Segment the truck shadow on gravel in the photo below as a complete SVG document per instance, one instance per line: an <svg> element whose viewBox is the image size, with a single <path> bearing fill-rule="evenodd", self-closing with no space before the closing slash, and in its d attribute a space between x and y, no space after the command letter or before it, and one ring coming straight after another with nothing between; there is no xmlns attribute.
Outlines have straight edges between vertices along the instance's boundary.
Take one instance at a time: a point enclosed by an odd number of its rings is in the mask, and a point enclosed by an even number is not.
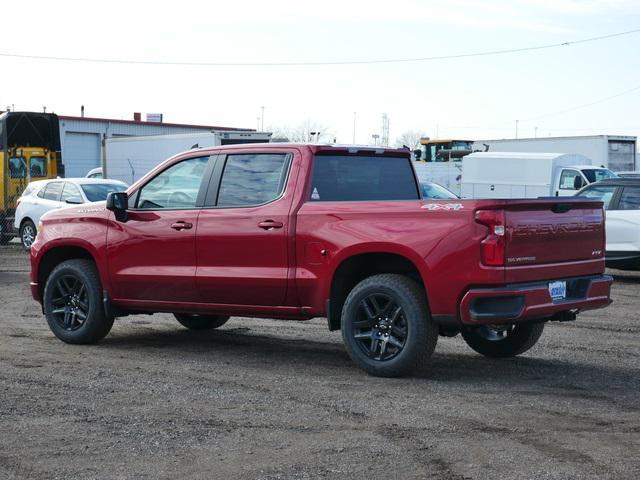
<svg viewBox="0 0 640 480"><path fill-rule="evenodd" d="M299 371L302 376L320 371L341 377L369 378L373 381L417 381L472 385L483 388L520 388L533 391L532 395L545 395L536 389L542 385L565 392L564 396L607 400L611 397L628 394L633 395L640 389L640 383L629 369L572 361L569 355L564 359L552 360L535 357L535 349L526 356L508 359L492 359L483 357L472 352L467 353L435 352L427 368L403 379L392 380L369 377L354 365L341 344L339 335L332 341L322 342L303 338L297 339L250 333L250 328L236 328L204 332L176 331L149 331L109 336L98 345L100 349L134 351L139 354L154 356L161 352L162 358L171 357L216 363L231 363L239 367L259 364L269 371L280 370ZM456 339L445 339L442 343L458 341Z"/></svg>

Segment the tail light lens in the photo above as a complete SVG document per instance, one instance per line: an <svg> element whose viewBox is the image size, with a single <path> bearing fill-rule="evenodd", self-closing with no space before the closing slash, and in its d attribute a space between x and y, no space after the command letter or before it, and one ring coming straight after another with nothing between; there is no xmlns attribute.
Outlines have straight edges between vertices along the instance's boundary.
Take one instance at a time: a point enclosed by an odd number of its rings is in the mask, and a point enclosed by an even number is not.
<svg viewBox="0 0 640 480"><path fill-rule="evenodd" d="M505 235L506 231L505 224L505 215L503 210L477 210L475 217L476 222L488 227L489 231L487 236L481 241L481 258L483 264L493 266L500 266L505 265Z"/></svg>

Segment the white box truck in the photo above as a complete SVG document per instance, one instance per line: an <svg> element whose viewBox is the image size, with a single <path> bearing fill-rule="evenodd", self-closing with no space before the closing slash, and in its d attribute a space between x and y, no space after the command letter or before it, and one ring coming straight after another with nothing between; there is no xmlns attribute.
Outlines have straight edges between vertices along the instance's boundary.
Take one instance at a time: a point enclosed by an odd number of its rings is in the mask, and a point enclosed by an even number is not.
<svg viewBox="0 0 640 480"><path fill-rule="evenodd" d="M142 136L112 137L106 139L102 167L105 178L118 179L130 185L140 178L161 162L174 155L192 148L249 143L269 143L272 134L268 132L242 131L213 131L201 133Z"/></svg>
<svg viewBox="0 0 640 480"><path fill-rule="evenodd" d="M476 152L463 157L462 182L462 197L467 198L530 198L573 195L586 184L616 176L608 169L592 165L592 160L582 155L554 153L488 152Z"/></svg>
<svg viewBox="0 0 640 480"><path fill-rule="evenodd" d="M485 151L488 146L489 152L523 152L580 154L592 159L594 165L606 167L615 172L622 171L633 171L640 167L637 163L636 155L637 151L635 136L600 135L584 136L548 137L509 139L479 140L473 142L473 151Z"/></svg>

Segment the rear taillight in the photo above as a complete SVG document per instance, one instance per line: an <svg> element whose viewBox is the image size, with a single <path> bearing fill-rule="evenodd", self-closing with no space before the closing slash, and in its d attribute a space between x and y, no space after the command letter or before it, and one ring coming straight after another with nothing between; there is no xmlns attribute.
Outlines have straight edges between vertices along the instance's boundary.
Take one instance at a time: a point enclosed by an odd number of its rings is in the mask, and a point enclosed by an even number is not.
<svg viewBox="0 0 640 480"><path fill-rule="evenodd" d="M475 217L476 222L488 227L489 231L487 236L481 241L481 258L483 264L493 266L500 266L505 264L505 215L503 210L477 210Z"/></svg>

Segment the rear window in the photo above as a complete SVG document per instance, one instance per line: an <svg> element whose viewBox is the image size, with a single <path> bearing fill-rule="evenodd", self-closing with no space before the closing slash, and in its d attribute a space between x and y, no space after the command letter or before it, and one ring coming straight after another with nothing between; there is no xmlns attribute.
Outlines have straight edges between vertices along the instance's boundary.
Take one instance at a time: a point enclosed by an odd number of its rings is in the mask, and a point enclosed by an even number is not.
<svg viewBox="0 0 640 480"><path fill-rule="evenodd" d="M111 184L101 183L99 184L82 184L81 187L84 192L86 197L89 202L103 201L106 200L108 193L125 191L127 187L122 184Z"/></svg>
<svg viewBox="0 0 640 480"><path fill-rule="evenodd" d="M314 160L311 196L311 201L364 201L387 200L416 200L420 198L412 167L409 159L405 157L329 155L317 155Z"/></svg>

